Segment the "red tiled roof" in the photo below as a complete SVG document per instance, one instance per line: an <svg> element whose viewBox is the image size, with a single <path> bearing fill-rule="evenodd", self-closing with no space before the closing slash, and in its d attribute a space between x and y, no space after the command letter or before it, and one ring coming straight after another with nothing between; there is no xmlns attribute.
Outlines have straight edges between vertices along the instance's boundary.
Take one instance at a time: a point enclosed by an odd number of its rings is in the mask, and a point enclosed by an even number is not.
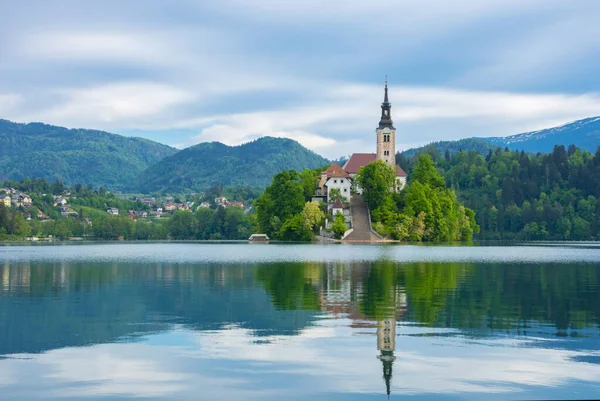
<svg viewBox="0 0 600 401"><path fill-rule="evenodd" d="M367 164L376 160L376 154L372 153L365 154L363 153L354 153L347 162L343 166L344 170L351 174L356 174L362 166L367 165Z"/></svg>
<svg viewBox="0 0 600 401"><path fill-rule="evenodd" d="M407 177L407 173L399 166L397 165L395 166L396 176L399 177Z"/></svg>
<svg viewBox="0 0 600 401"><path fill-rule="evenodd" d="M343 205L340 199L341 198L337 198L333 205L333 208L340 209L344 208L343 207Z"/></svg>
<svg viewBox="0 0 600 401"><path fill-rule="evenodd" d="M336 163L334 163L324 172L326 173L328 178L335 177L350 178L349 174L341 167Z"/></svg>

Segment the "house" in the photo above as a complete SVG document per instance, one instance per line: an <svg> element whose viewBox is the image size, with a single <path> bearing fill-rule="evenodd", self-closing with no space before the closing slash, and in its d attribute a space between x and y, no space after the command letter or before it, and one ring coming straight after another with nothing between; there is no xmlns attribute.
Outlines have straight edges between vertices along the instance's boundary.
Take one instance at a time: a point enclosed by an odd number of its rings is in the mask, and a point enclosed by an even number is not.
<svg viewBox="0 0 600 401"><path fill-rule="evenodd" d="M243 202L233 202L231 205L231 206L238 207L242 208L243 210L244 206Z"/></svg>
<svg viewBox="0 0 600 401"><path fill-rule="evenodd" d="M179 210L190 210L189 206L186 204L176 204L176 209Z"/></svg>
<svg viewBox="0 0 600 401"><path fill-rule="evenodd" d="M335 202L332 205L332 215L334 219L338 212L342 214L344 213L343 209L343 205L340 199L341 198L336 198Z"/></svg>
<svg viewBox="0 0 600 401"><path fill-rule="evenodd" d="M78 216L78 213L75 211L66 206L62 206L64 207L61 207L61 215L64 216Z"/></svg>
<svg viewBox="0 0 600 401"><path fill-rule="evenodd" d="M224 196L220 196L220 197L215 198L215 200L214 200L217 205L226 205L228 203L228 199Z"/></svg>
<svg viewBox="0 0 600 401"><path fill-rule="evenodd" d="M128 217L133 220L137 220L137 216L134 210L129 210L128 213Z"/></svg>
<svg viewBox="0 0 600 401"><path fill-rule="evenodd" d="M151 211L149 214L152 217L161 217L163 213L163 208L159 207Z"/></svg>
<svg viewBox="0 0 600 401"><path fill-rule="evenodd" d="M19 193L19 194L14 195L11 200L18 207L28 207L32 206L32 199L28 195L23 193Z"/></svg>
<svg viewBox="0 0 600 401"><path fill-rule="evenodd" d="M66 199L64 197L60 196L56 196L54 197L55 199L54 206L63 206L67 204L68 203Z"/></svg>
<svg viewBox="0 0 600 401"><path fill-rule="evenodd" d="M40 220L44 220L48 219L48 216L40 210L38 210L37 213L37 218Z"/></svg>
<svg viewBox="0 0 600 401"><path fill-rule="evenodd" d="M176 204L172 202L169 202L164 205L164 210L168 212L172 212L177 209L177 205Z"/></svg>
<svg viewBox="0 0 600 401"><path fill-rule="evenodd" d="M108 208L107 211L107 213L111 215L118 216L119 214L119 209L117 208Z"/></svg>
<svg viewBox="0 0 600 401"><path fill-rule="evenodd" d="M10 208L11 204L11 196L7 194L5 195L0 195L0 200L4 205L6 208Z"/></svg>
<svg viewBox="0 0 600 401"><path fill-rule="evenodd" d="M320 189L322 194L326 194L329 200L331 191L335 189L339 190L340 194L346 201L350 201L350 196L352 179L348 173L341 167L337 163L333 163L326 171L322 172L320 180Z"/></svg>
<svg viewBox="0 0 600 401"><path fill-rule="evenodd" d="M146 218L148 217L148 213L146 211L142 211L138 210L133 213L139 218Z"/></svg>
<svg viewBox="0 0 600 401"><path fill-rule="evenodd" d="M208 202L202 202L199 206L198 208L210 208L211 204Z"/></svg>

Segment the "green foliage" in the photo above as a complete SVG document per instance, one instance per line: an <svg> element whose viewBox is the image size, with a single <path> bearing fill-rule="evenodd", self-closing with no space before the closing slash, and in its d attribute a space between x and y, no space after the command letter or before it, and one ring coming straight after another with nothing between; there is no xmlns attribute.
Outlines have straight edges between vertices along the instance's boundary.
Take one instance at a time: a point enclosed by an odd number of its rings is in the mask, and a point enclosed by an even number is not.
<svg viewBox="0 0 600 401"><path fill-rule="evenodd" d="M0 119L0 169L3 179L19 180L32 177L41 177L49 181L59 179L66 184L85 183L98 187L102 186L113 189L131 188L135 177L151 165L166 157L174 154L177 150L168 146L141 138L130 138L99 131L63 128L38 123L20 124Z"/></svg>
<svg viewBox="0 0 600 401"><path fill-rule="evenodd" d="M257 188L264 188L269 184L270 178L285 169L292 169L303 172L299 175L304 195L312 194L310 187L317 177L314 172L306 172L307 168L316 168L328 164L327 160L290 139L263 137L252 142L232 147L216 142L199 144L181 151L148 168L138 179L139 189L145 193L176 193L205 190L216 184L227 186L246 185Z"/></svg>
<svg viewBox="0 0 600 401"><path fill-rule="evenodd" d="M567 240L589 240L599 238L600 232L600 151L594 155L571 146L567 149L557 145L551 153L531 155L523 152L502 150L490 151L485 157L474 151L456 153L448 157L434 149L430 151L447 184L456 191L459 200L476 214L471 226L476 222L481 228L480 239ZM416 158L405 158L406 167L410 180L415 180ZM465 215L471 219L469 210Z"/></svg>
<svg viewBox="0 0 600 401"><path fill-rule="evenodd" d="M254 205L256 209L257 221L257 228L259 232L265 233L274 239L285 239L296 238L293 240L305 239L306 235L304 227L304 219L301 214L305 206L305 202L304 189L299 174L293 170L285 170L275 175L272 179L272 184L266 188L265 192L255 201ZM293 234L289 231L293 229L299 230L298 234ZM301 220L301 228L297 223ZM288 219L291 221L286 225Z"/></svg>
<svg viewBox="0 0 600 401"><path fill-rule="evenodd" d="M382 162L372 163L362 168L359 174L359 179L367 204L371 210L371 216L374 228L381 236L391 235L394 239L416 241L468 241L472 239L474 232L478 232L479 228L475 222L473 211L464 207L458 200L455 192L446 188L443 177L438 172L432 159L428 153L419 155L408 185L400 194L391 191L392 186L395 175L391 167Z"/></svg>
<svg viewBox="0 0 600 401"><path fill-rule="evenodd" d="M305 220L302 214L297 214L292 217L287 219L282 226L280 230L279 239L286 241L309 241L312 237L312 232L306 227Z"/></svg>
<svg viewBox="0 0 600 401"><path fill-rule="evenodd" d="M345 219L343 215L343 214L338 211L335 216L334 219L332 226L332 230L334 233L337 239L340 239L343 235L348 229L348 228L345 223Z"/></svg>
<svg viewBox="0 0 600 401"><path fill-rule="evenodd" d="M324 212L322 211L318 202L306 202L304 208L302 212L302 216L304 220L304 225L307 230L313 232L317 229L324 220L325 216Z"/></svg>
<svg viewBox="0 0 600 401"><path fill-rule="evenodd" d="M123 240L163 240L167 239L182 240L203 240L216 239L237 240L246 239L251 235L254 222L240 207L219 208L215 211L208 208L199 208L196 213L186 210L177 210L169 217L157 219L153 218L133 220L127 214L127 210L149 211L149 206L136 201L116 198L113 193L105 190L93 191L91 187L85 188L79 184L67 188L59 181L49 185L45 180L32 179L19 182L5 182L5 186L16 188L29 194L33 201L33 206L26 211L35 217L30 221L25 221L22 210L12 208L7 210L0 202L0 238L5 239L22 239L27 236L52 237L63 240L73 237L81 237L86 239ZM58 206L53 206L54 198L48 194L42 196L42 190L51 192L55 190L70 192L69 201L69 209L77 213L72 216L62 216ZM113 206L121 211L119 216L108 215L106 209ZM39 220L35 218L38 210L50 216L50 220ZM236 192L240 188L223 190Z"/></svg>
<svg viewBox="0 0 600 401"><path fill-rule="evenodd" d="M363 191L363 197L370 210L375 210L384 204L386 198L394 186L396 176L392 167L381 159L361 167L357 175L356 179Z"/></svg>
<svg viewBox="0 0 600 401"><path fill-rule="evenodd" d="M417 164L412 172L411 177L411 181L417 181L434 189L441 188L445 187L445 183L443 178L436 169L433 160L429 154L420 154L417 160Z"/></svg>

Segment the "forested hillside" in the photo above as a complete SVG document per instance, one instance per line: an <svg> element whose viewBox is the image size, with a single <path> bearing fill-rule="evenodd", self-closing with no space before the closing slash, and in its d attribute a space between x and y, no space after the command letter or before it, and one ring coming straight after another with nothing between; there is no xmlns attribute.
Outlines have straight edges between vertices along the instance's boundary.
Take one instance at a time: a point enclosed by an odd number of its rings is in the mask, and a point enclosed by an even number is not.
<svg viewBox="0 0 600 401"><path fill-rule="evenodd" d="M456 190L460 200L468 207L475 210L477 222L481 229L480 238L487 239L568 240L586 240L600 238L600 150L593 154L570 145L567 150L563 145L554 147L552 153L535 155L499 148L483 156L476 151L460 152L454 155L438 152L432 146L425 150L432 155L447 185ZM416 161L411 157L400 160L403 168L409 172L409 180Z"/></svg>
<svg viewBox="0 0 600 401"><path fill-rule="evenodd" d="M192 191L201 191L207 189L213 185L222 185L226 186L245 185L258 188L264 188L270 183L273 176L285 169L291 169L301 171L307 168L311 169L329 164L328 160L307 149L295 141L289 139L268 137L263 137L254 141L238 146L228 146L218 142L202 143L185 149L170 157L166 158L149 169L139 176L137 183L141 192L148 193L160 192L167 193L178 193Z"/></svg>
<svg viewBox="0 0 600 401"><path fill-rule="evenodd" d="M174 148L142 138L131 138L100 131L80 129L70 129L38 123L23 124L15 123L5 120L0 120L0 180L10 179L17 180L36 177L51 181L58 179L69 185L77 183L89 184L97 188L102 187L121 190L129 188L136 176L149 166L176 152Z"/></svg>

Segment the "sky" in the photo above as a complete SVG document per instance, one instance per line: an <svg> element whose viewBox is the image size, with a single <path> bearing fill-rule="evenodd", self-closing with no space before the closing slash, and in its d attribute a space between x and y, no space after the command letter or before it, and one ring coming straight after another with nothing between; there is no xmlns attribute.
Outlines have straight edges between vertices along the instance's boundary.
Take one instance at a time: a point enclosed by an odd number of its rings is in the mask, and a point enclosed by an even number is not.
<svg viewBox="0 0 600 401"><path fill-rule="evenodd" d="M315 0L176 0L114 0L92 1L70 0L0 0L0 118L21 122L41 122L73 128L93 128L129 136L140 136L181 148L210 140L236 146L265 135L291 138L329 159L375 150L375 129L380 118L384 80L388 79L398 151L436 141L478 136L503 136L545 128L600 114L600 2L596 0L472 0L440 1L371 0L367 1Z"/></svg>

